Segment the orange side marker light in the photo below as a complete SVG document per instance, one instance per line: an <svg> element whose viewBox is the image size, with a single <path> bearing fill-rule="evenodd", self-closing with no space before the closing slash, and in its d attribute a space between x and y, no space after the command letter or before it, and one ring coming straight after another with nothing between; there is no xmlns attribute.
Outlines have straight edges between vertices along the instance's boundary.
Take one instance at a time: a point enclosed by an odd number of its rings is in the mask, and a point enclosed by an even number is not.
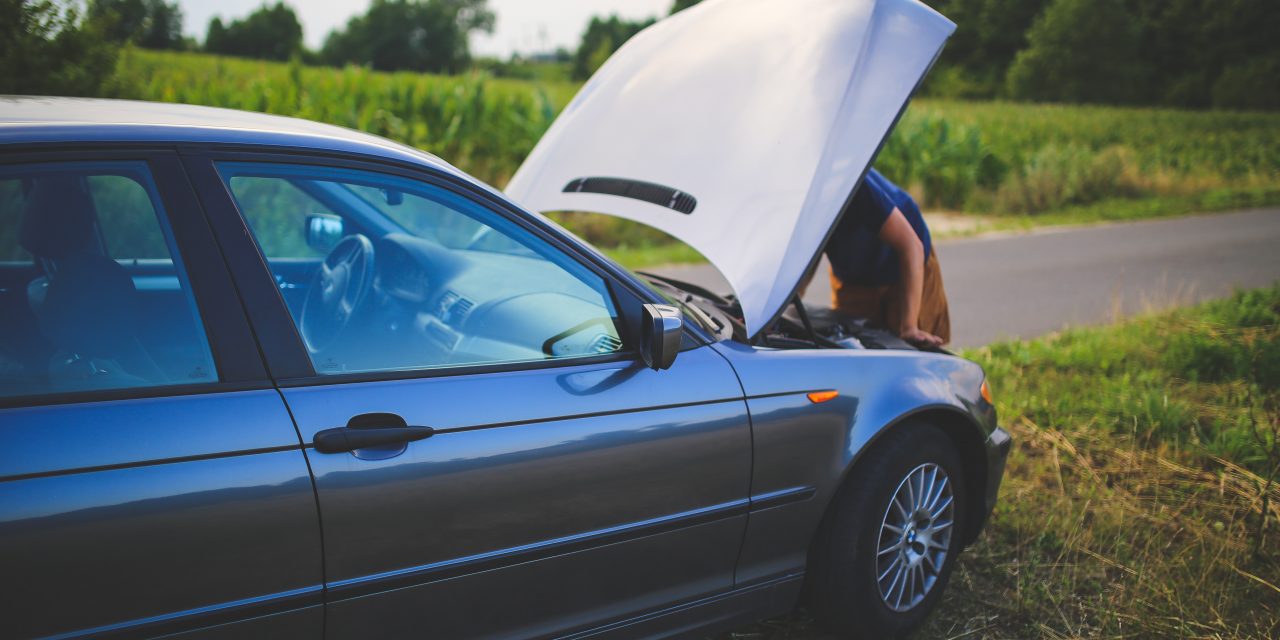
<svg viewBox="0 0 1280 640"><path fill-rule="evenodd" d="M808 399L813 403L823 403L835 399L839 395L838 391L832 390L827 390L825 391L819 391L811 392L807 394Z"/></svg>
<svg viewBox="0 0 1280 640"><path fill-rule="evenodd" d="M985 399L988 404L994 404L989 386L986 380L984 380L981 385L980 390L981 395Z"/></svg>

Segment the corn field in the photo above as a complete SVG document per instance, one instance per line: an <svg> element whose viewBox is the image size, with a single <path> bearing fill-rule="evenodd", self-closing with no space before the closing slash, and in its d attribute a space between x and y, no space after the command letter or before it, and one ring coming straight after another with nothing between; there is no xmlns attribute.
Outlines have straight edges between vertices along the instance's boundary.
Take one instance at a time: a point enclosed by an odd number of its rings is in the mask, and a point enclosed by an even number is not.
<svg viewBox="0 0 1280 640"><path fill-rule="evenodd" d="M1280 114L1138 108L919 100L910 107L880 154L876 167L892 179L908 187L929 208L963 211L1034 214L1110 199L1152 196L1189 196L1227 190L1226 206L1280 203ZM109 92L114 97L217 106L305 118L374 133L435 153L486 182L502 187L579 86L570 82L534 82L495 78L481 72L452 76L376 72L356 67L338 69L217 57L199 54L125 50Z"/></svg>

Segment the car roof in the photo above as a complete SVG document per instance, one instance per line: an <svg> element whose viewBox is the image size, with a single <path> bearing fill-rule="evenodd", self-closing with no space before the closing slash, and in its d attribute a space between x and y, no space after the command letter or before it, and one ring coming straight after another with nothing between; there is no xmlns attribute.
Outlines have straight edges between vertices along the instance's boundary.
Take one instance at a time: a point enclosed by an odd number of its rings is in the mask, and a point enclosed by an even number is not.
<svg viewBox="0 0 1280 640"><path fill-rule="evenodd" d="M360 154L430 166L472 182L478 181L434 155L384 138L346 128L295 118L204 106L107 99L31 96L0 96L0 145L52 143L130 142L258 145Z"/></svg>

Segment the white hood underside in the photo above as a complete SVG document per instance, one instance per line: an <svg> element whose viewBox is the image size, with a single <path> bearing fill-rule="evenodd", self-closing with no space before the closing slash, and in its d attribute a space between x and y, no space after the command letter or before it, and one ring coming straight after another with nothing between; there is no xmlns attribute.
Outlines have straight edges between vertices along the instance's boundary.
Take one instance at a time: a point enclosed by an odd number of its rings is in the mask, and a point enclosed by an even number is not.
<svg viewBox="0 0 1280 640"><path fill-rule="evenodd" d="M697 249L725 276L740 300L748 334L754 336L786 306L888 131L955 25L916 0L708 0L642 31L622 47L581 89L515 174L505 192L533 211L588 211L614 215L656 227Z"/></svg>

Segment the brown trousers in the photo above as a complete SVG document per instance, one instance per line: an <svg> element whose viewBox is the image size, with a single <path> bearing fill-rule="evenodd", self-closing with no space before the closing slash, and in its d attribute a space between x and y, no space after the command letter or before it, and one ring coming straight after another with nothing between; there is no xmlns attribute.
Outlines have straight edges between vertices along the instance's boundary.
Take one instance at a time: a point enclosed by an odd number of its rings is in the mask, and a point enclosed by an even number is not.
<svg viewBox="0 0 1280 640"><path fill-rule="evenodd" d="M901 298L894 285L868 286L842 283L833 270L831 274L832 306L839 311L852 316L866 318L872 323L897 332L903 313ZM950 327L949 310L935 247L925 263L918 327L922 330L940 337L944 343L950 342Z"/></svg>

